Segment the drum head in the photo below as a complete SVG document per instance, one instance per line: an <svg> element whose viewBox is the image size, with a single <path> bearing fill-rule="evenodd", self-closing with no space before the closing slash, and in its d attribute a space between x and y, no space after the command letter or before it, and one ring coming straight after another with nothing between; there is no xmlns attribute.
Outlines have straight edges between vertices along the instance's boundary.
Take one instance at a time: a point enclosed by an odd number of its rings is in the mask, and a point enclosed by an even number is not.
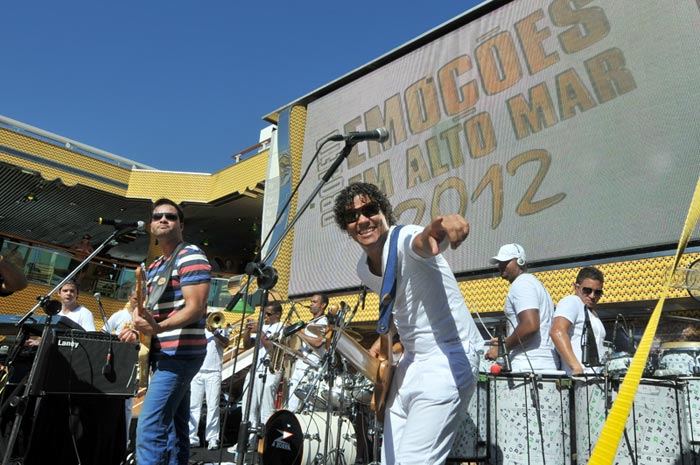
<svg viewBox="0 0 700 465"><path fill-rule="evenodd" d="M268 420L265 426L265 432L262 457L264 465L300 465L302 460L303 442L303 433L300 424L292 411L281 410L274 413Z"/></svg>

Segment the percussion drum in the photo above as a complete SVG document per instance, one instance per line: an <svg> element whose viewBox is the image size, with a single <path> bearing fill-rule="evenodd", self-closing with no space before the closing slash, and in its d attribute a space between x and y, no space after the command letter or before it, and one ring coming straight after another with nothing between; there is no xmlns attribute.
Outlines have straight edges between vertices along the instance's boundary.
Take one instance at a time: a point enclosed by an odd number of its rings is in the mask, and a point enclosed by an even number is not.
<svg viewBox="0 0 700 465"><path fill-rule="evenodd" d="M373 392L374 387L373 383L360 373L356 373L354 376L353 386L351 392L352 399L359 404L369 406Z"/></svg>
<svg viewBox="0 0 700 465"><path fill-rule="evenodd" d="M519 375L508 375L489 376L489 390L490 456L494 463L500 465L531 464L555 464L568 465L572 463L570 417L570 378L561 376L543 375Z"/></svg>
<svg viewBox="0 0 700 465"><path fill-rule="evenodd" d="M640 382L626 426L613 462L621 465L632 464L640 465L689 463L690 447L688 429L688 409L686 400L687 386L685 382L674 380L660 380L643 378ZM574 423L576 434L576 450L578 463L587 463L603 428L608 412L617 396L621 381L619 379L599 377L575 377L574 382Z"/></svg>
<svg viewBox="0 0 700 465"><path fill-rule="evenodd" d="M488 351L491 346L491 344L489 340L484 341L484 345L481 350L477 351L479 359L479 373L490 374L491 367L497 362L493 360L488 360L484 358L484 354Z"/></svg>
<svg viewBox="0 0 700 465"><path fill-rule="evenodd" d="M265 426L265 435L263 439L262 462L266 465L310 465L320 463L337 463L354 464L356 457L356 439L354 427L348 419L342 416L332 415L330 423L330 435L326 438L327 426L325 413L301 414L295 414L286 410L281 410L274 413L268 420ZM324 461L323 456L327 441L328 455Z"/></svg>
<svg viewBox="0 0 700 465"><path fill-rule="evenodd" d="M659 369L665 375L690 376L700 376L700 342L671 342L669 343L663 343L660 347L660 351Z"/></svg>
<svg viewBox="0 0 700 465"><path fill-rule="evenodd" d="M318 370L313 368L309 368L304 375L294 392L294 394L302 401L308 398L308 402L306 407L313 406L313 410L325 410L327 407L327 401L320 394L325 391L327 393L328 388L327 384L323 379L318 377ZM309 395L309 391L313 391L310 396Z"/></svg>
<svg viewBox="0 0 700 465"><path fill-rule="evenodd" d="M476 388L467 406L466 412L466 416L462 422L458 427L455 440L451 451L448 457L448 461L479 461L487 457L488 450L487 446L488 442L488 422L487 418L488 406L488 381L486 376L480 375Z"/></svg>
<svg viewBox="0 0 700 465"><path fill-rule="evenodd" d="M608 359L606 363L607 372L611 374L623 375L626 374L631 363L633 358L632 355L627 352L617 352L609 355Z"/></svg>
<svg viewBox="0 0 700 465"><path fill-rule="evenodd" d="M320 395L325 402L328 403L329 393L330 391L330 404L333 409L343 411L349 409L353 400L351 395L352 381L346 383L343 375L337 375L334 380L333 385L329 387L327 382L323 382L320 388Z"/></svg>
<svg viewBox="0 0 700 465"><path fill-rule="evenodd" d="M700 378L686 378L687 386L687 395L686 399L687 411L687 420L689 437L692 456L700 460Z"/></svg>

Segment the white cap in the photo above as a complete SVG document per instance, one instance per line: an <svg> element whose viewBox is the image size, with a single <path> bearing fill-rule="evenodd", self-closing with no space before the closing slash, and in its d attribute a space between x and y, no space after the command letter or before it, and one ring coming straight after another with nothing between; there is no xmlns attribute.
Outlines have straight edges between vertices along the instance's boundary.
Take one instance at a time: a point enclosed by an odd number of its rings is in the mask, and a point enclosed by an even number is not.
<svg viewBox="0 0 700 465"><path fill-rule="evenodd" d="M523 247L515 243L503 245L500 249L497 255L489 259L490 264L494 265L500 262L507 262L513 259L521 259L518 264L521 266L525 264L526 260L526 255Z"/></svg>

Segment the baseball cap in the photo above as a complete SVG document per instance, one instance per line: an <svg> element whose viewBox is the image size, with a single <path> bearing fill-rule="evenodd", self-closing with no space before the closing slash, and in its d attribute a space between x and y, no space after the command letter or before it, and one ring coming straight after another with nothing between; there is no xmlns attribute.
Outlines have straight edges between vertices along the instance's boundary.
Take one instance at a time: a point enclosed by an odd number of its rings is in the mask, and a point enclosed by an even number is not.
<svg viewBox="0 0 700 465"><path fill-rule="evenodd" d="M515 258L520 258L524 262L526 262L526 255L523 247L515 243L503 245L500 249L497 255L489 259L490 264L494 265L500 262L507 262Z"/></svg>

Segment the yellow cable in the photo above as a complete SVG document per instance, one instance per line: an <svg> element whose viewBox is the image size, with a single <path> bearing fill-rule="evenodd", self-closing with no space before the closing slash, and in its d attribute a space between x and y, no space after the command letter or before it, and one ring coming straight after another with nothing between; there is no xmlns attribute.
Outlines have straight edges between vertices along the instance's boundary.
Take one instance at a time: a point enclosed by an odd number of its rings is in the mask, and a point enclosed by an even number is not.
<svg viewBox="0 0 700 465"><path fill-rule="evenodd" d="M657 328L664 302L671 284L673 275L690 238L691 233L700 218L700 179L699 177L693 196L672 266L668 272L662 294L651 316L627 373L620 387L618 396L611 409L600 436L588 463L595 465L612 464L616 454L646 362Z"/></svg>

